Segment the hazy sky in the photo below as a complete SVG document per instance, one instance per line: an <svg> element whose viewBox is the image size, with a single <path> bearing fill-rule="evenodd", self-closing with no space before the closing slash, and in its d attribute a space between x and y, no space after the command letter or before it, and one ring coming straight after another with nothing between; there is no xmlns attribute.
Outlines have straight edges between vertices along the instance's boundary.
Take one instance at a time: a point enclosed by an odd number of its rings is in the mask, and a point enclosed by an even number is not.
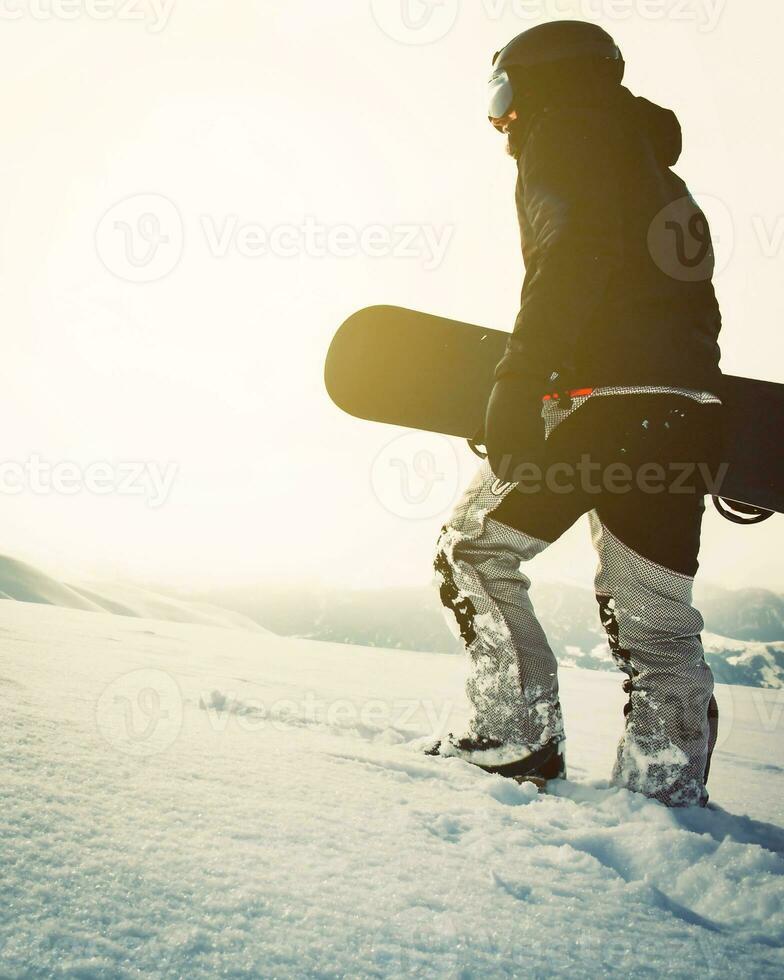
<svg viewBox="0 0 784 980"><path fill-rule="evenodd" d="M459 443L403 433L349 419L331 405L322 387L322 364L331 335L345 315L370 303L395 303L505 328L513 323L522 275L513 202L514 167L485 117L485 84L493 51L525 27L557 16L593 18L616 35L627 59L629 88L677 110L685 130L685 153L678 167L713 220L722 268L717 284L725 315L724 367L735 373L782 381L784 199L781 119L783 8L779 0L542 0L538 2L382 0L230 0L0 0L4 151L0 159L3 349L2 551L56 569L186 580L285 576L370 585L427 581L436 532L475 463ZM784 520L741 531L712 516L706 522L703 574L710 581L783 587ZM540 574L590 580L593 559L581 526L540 563Z"/></svg>

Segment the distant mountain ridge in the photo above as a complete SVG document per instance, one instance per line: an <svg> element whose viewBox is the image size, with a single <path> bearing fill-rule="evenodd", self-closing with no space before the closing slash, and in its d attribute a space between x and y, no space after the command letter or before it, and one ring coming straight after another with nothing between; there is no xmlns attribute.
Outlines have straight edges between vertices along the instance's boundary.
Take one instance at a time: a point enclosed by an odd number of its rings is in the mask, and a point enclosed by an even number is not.
<svg viewBox="0 0 784 980"><path fill-rule="evenodd" d="M784 641L784 597L768 590L751 588L735 591L723 590L712 585L698 589L698 602L711 631L725 636L758 642L775 642Z"/></svg>
<svg viewBox="0 0 784 980"><path fill-rule="evenodd" d="M271 631L280 635L374 647L452 654L463 650L448 628L434 588L374 590L323 589L301 586L271 587L267 584L194 593L173 593L163 589L113 583L67 584L24 562L0 555L0 598L118 615L257 631ZM705 654L719 683L784 689L784 596L758 589L732 591L708 586L696 598L706 619ZM538 583L532 590L532 598L561 665L604 671L616 669L598 618L596 601L591 590L570 584Z"/></svg>
<svg viewBox="0 0 784 980"><path fill-rule="evenodd" d="M434 588L371 590L271 588L267 586L224 589L198 595L199 599L230 608L280 634L343 643L444 653L458 653L462 648L447 626ZM732 591L710 586L699 591L696 599L706 619L705 653L718 682L747 686L784 687L784 596L758 589ZM552 645L562 665L602 670L615 670L603 629L599 622L596 599L589 589L569 584L539 582L531 590L532 599Z"/></svg>

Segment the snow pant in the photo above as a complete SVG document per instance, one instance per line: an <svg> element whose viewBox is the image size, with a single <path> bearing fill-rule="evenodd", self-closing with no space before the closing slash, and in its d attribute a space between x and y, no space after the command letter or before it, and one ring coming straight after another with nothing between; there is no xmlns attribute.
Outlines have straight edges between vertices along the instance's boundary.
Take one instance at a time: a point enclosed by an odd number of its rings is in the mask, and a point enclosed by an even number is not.
<svg viewBox="0 0 784 980"><path fill-rule="evenodd" d="M719 720L711 672L705 661L701 640L703 620L692 604L705 494L720 471L716 445L721 407L661 393L592 397L565 417L542 446L541 456L499 479L485 462L441 533L435 565L442 600L469 653L470 737L492 739L527 752L564 737L555 658L529 599L530 582L520 566L537 556L587 512L599 561L595 584L599 612L616 664L626 675L625 727L612 777L614 783L676 807L707 803L706 781Z"/></svg>

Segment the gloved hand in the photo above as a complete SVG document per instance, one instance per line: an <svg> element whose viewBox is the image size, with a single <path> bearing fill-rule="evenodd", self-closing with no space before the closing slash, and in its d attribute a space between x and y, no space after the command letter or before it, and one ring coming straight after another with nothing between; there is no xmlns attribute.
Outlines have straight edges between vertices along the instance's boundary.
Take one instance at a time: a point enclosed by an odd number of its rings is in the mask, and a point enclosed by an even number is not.
<svg viewBox="0 0 784 980"><path fill-rule="evenodd" d="M496 382L490 397L486 414L484 440L489 463L495 475L510 482L518 482L514 477L514 469L524 463L529 463L541 458L545 443L545 431L542 416L542 398L541 385L528 378L510 374Z"/></svg>

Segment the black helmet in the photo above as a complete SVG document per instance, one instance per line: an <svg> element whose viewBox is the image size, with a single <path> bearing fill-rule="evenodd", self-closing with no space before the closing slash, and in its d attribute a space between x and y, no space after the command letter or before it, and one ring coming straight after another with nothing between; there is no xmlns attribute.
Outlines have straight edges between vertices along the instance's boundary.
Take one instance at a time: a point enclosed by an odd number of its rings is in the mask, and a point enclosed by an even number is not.
<svg viewBox="0 0 784 980"><path fill-rule="evenodd" d="M495 55L493 61L493 73L490 79L490 100L489 115L491 119L502 119L511 112L515 99L515 81L519 84L526 71L561 62L575 61L607 63L610 78L620 85L625 67L621 51L611 36L597 25L582 21L562 20L539 25L520 34Z"/></svg>

